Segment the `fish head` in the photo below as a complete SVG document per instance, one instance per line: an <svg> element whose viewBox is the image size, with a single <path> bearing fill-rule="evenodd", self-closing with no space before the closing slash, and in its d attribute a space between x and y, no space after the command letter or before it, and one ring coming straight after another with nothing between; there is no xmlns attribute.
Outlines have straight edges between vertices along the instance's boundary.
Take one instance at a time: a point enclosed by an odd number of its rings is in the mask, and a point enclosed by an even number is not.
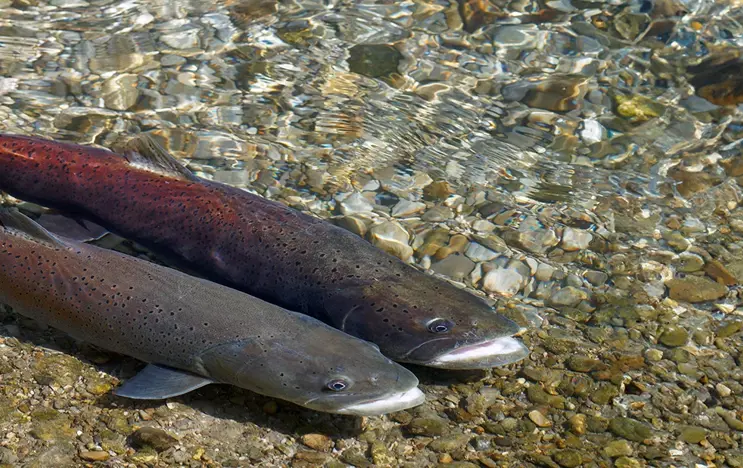
<svg viewBox="0 0 743 468"><path fill-rule="evenodd" d="M332 323L339 329L379 345L383 353L395 361L448 369L478 369L496 367L518 362L528 356L530 350L515 336L522 330L515 322L497 312L483 300L471 293L428 275L422 274L403 264L396 277L368 283L361 294L351 288L334 291L326 301L326 307L340 308L341 312L332 315L340 318Z"/></svg>
<svg viewBox="0 0 743 468"><path fill-rule="evenodd" d="M215 346L199 356L206 374L218 381L235 385L319 411L360 416L374 416L405 409L422 404L425 395L417 388L418 380L413 373L381 354L377 345L347 335L305 315L295 314L296 318L304 323L305 327L302 333L278 333L266 336L255 336Z"/></svg>

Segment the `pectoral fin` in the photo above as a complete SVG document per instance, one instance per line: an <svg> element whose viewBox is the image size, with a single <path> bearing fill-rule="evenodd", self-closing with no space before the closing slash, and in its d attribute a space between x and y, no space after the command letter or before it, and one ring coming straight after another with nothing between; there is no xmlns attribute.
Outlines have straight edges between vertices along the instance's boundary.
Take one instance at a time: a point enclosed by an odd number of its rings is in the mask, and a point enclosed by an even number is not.
<svg viewBox="0 0 743 468"><path fill-rule="evenodd" d="M163 399L178 396L215 382L212 380L183 371L154 364L149 364L135 376L116 389L113 393L118 396L134 399Z"/></svg>
<svg viewBox="0 0 743 468"><path fill-rule="evenodd" d="M71 217L60 214L48 213L44 213L37 219L37 223L54 234L81 242L87 242L100 239L109 232L106 229L90 221Z"/></svg>

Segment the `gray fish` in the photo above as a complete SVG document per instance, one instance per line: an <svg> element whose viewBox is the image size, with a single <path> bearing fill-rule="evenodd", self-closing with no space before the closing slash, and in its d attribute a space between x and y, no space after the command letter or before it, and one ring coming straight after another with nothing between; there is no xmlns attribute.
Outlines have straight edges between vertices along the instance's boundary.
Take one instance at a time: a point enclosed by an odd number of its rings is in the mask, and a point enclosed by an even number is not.
<svg viewBox="0 0 743 468"><path fill-rule="evenodd" d="M133 257L55 236L16 210L0 208L0 302L10 305L17 312L48 324L84 341L150 363L146 368L116 390L116 394L129 398L158 399L180 395L210 383L227 383L320 411L356 415L373 415L400 410L420 404L424 397L413 374L381 354L375 345L345 334L311 317L283 309L238 291Z"/></svg>

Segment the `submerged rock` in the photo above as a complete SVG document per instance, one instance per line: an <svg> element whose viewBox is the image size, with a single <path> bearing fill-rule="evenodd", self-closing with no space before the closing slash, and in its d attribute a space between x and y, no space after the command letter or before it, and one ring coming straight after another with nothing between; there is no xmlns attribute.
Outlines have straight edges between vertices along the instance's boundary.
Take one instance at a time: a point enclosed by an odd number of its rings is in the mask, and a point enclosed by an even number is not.
<svg viewBox="0 0 743 468"><path fill-rule="evenodd" d="M177 443L177 439L161 429L150 427L144 427L137 430L129 436L129 444L136 449L149 448L153 449L159 452L164 451L172 447Z"/></svg>
<svg viewBox="0 0 743 468"><path fill-rule="evenodd" d="M688 276L684 278L675 278L668 281L664 284L669 288L669 296L673 299L693 303L703 302L718 299L726 295L728 290L726 286L703 277L695 276Z"/></svg>

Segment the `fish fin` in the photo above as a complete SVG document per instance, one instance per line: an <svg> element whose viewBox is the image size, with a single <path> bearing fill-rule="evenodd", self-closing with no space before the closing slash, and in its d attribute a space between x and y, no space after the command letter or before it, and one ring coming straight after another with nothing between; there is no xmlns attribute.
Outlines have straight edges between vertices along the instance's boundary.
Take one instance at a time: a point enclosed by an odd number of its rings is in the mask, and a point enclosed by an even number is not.
<svg viewBox="0 0 743 468"><path fill-rule="evenodd" d="M187 180L197 180L196 176L171 155L148 134L140 134L128 140L123 149L123 155L128 160L131 165L156 173Z"/></svg>
<svg viewBox="0 0 743 468"><path fill-rule="evenodd" d="M66 246L63 241L52 234L30 218L23 214L15 208L5 207L0 207L0 225L6 229L14 230L32 238L38 240L60 247Z"/></svg>
<svg viewBox="0 0 743 468"><path fill-rule="evenodd" d="M52 213L44 213L35 221L51 233L81 242L87 242L100 239L109 232L106 229L99 225L89 221L60 214Z"/></svg>
<svg viewBox="0 0 743 468"><path fill-rule="evenodd" d="M134 399L146 399L150 400L170 398L184 394L214 382L214 381L191 373L155 364L148 364L143 370L112 392L118 396Z"/></svg>

